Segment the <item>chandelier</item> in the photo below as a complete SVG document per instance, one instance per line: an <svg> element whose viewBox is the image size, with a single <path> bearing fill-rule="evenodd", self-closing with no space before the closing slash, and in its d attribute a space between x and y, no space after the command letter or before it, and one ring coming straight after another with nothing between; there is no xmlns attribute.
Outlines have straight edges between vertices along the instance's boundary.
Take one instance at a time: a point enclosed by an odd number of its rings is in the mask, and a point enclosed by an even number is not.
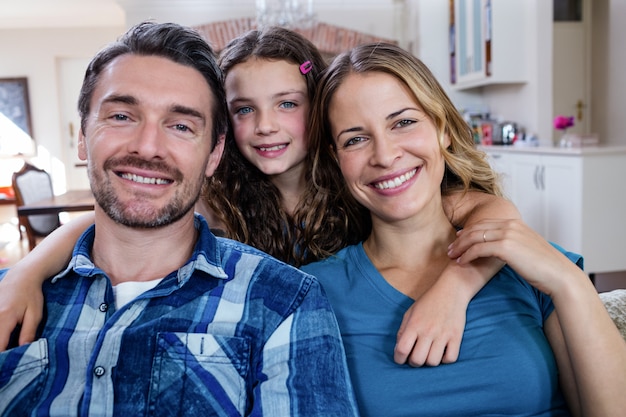
<svg viewBox="0 0 626 417"><path fill-rule="evenodd" d="M315 20L313 9L314 0L256 0L256 18L258 27L271 26L280 26L290 28L308 28L312 27Z"/></svg>

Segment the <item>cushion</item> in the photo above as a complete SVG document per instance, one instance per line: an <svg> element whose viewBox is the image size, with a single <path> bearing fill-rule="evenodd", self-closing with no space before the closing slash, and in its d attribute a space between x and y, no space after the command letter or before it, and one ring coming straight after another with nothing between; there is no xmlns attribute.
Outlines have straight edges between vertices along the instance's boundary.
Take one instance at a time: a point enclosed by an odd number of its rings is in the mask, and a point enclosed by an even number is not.
<svg viewBox="0 0 626 417"><path fill-rule="evenodd" d="M626 340L626 289L619 289L608 292L604 292L599 294L609 314L618 328L623 338Z"/></svg>

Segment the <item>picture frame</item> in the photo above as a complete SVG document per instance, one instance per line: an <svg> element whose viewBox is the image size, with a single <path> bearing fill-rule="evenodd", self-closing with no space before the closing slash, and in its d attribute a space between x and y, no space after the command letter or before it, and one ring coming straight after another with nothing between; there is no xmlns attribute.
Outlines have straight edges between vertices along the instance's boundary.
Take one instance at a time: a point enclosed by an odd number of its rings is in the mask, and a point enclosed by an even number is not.
<svg viewBox="0 0 626 417"><path fill-rule="evenodd" d="M33 138L32 122L30 110L28 87L28 81L26 77L15 77L13 78L0 78L0 113L2 113L29 136Z"/></svg>

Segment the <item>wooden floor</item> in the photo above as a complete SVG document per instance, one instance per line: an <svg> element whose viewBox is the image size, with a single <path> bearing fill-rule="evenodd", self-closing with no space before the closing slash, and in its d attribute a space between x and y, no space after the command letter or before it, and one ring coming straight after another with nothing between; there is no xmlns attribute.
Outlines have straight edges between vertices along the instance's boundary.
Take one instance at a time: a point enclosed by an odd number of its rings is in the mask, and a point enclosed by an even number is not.
<svg viewBox="0 0 626 417"><path fill-rule="evenodd" d="M11 217L5 218L0 218L0 269L9 267L13 265L26 254L28 253L28 242L25 234L21 241L17 226L17 217L14 218L14 224Z"/></svg>

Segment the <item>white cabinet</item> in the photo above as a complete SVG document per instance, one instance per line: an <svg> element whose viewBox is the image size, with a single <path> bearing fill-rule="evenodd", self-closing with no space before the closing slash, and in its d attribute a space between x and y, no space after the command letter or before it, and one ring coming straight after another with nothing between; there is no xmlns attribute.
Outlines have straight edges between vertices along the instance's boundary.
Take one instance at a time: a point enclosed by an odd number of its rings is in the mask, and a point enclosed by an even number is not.
<svg viewBox="0 0 626 417"><path fill-rule="evenodd" d="M556 243L568 250L582 254L585 260L585 270L589 273L596 273L626 270L626 246L623 241L626 236L626 216L624 212L626 205L626 148L610 149L555 150L550 148L544 152L540 150L500 149L494 147L486 149L493 168L502 174L504 192L518 208L524 221L548 240Z"/></svg>
<svg viewBox="0 0 626 417"><path fill-rule="evenodd" d="M528 30L527 13L528 3L524 0L452 0L453 6L450 10L450 59L451 83L455 89L464 89L502 83L521 83L526 81L525 43L527 38L524 32Z"/></svg>

